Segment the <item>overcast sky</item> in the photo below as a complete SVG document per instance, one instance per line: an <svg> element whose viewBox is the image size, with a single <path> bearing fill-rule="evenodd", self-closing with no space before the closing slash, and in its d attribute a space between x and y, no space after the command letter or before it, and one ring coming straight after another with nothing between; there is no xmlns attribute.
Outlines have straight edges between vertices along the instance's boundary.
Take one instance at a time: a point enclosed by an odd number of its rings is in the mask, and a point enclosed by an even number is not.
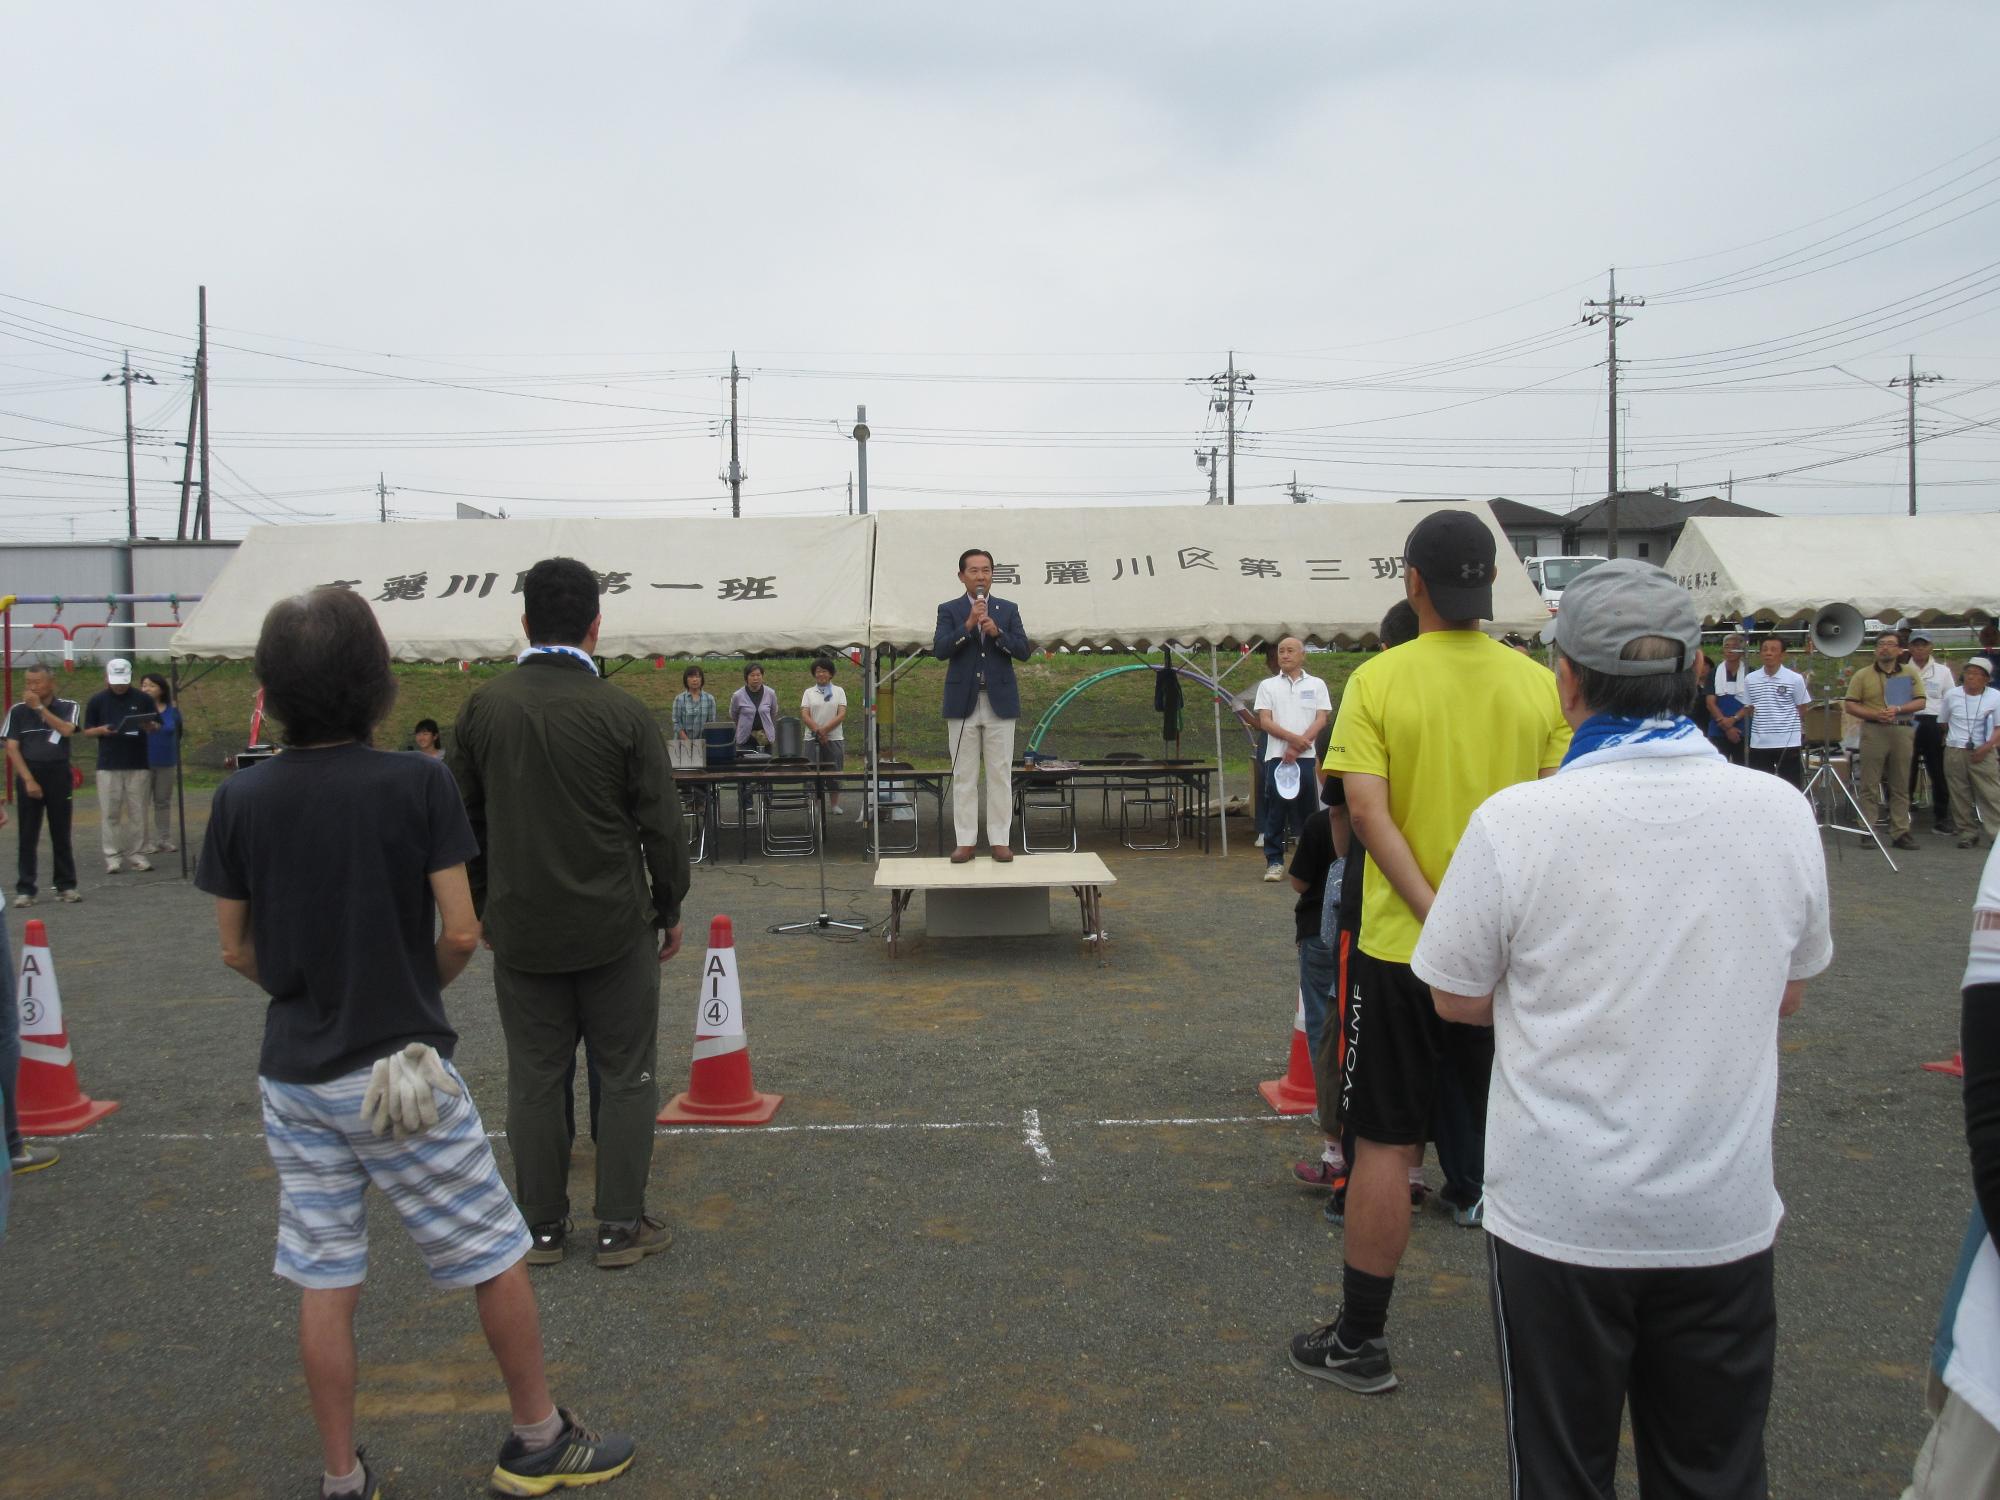
<svg viewBox="0 0 2000 1500"><path fill-rule="evenodd" d="M721 514L729 352L741 361L746 515L827 514L846 507L855 405L869 407L871 507L1198 503L1208 491L1194 454L1223 438L1203 385L1235 349L1254 393L1239 438L1238 503L1284 504L1293 474L1316 502L1505 494L1561 511L1606 489L1604 331L1578 323L1615 263L1621 292L1648 298L1620 333L1629 489L1672 483L1785 513L1901 512L1904 359L1946 378L1920 390L1922 508L2000 509L2000 426L1950 430L2000 416L2000 120L1991 98L2000 14L1991 4L1247 6L1148 4L353 4L9 7L0 328L0 535L50 540L124 533L119 350L159 384L136 386L143 533L172 535L198 284L209 287L217 535L272 521L372 518L380 472L396 517L449 517L456 497L516 516Z"/></svg>

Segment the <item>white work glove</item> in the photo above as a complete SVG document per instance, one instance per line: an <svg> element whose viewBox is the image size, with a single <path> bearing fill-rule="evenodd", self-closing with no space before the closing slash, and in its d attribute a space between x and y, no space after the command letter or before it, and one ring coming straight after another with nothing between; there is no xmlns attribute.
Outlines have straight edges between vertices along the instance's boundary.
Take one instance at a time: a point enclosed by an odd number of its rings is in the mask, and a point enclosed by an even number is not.
<svg viewBox="0 0 2000 1500"><path fill-rule="evenodd" d="M374 1064L362 1104L362 1115L376 1135L385 1135L393 1128L397 1140L418 1135L439 1122L434 1090L456 1097L463 1093L458 1083L446 1072L436 1048L415 1042Z"/></svg>

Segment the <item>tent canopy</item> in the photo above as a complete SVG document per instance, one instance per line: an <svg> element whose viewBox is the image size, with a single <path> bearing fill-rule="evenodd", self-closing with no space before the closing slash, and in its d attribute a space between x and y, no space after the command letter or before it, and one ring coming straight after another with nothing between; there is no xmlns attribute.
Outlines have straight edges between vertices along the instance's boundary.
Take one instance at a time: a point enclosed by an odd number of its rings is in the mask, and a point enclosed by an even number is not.
<svg viewBox="0 0 2000 1500"><path fill-rule="evenodd" d="M1295 635L1312 644L1351 644L1374 636L1383 614L1404 596L1403 547L1410 530L1432 509L1462 509L1474 513L1494 532L1500 565L1495 601L1497 627L1541 628L1549 614L1484 502L1433 505L1395 503L1315 506L1093 508L990 511L892 511L879 514L871 631L874 643L909 650L931 646L939 603L957 594L957 560L971 546L991 551L996 565L995 593L1019 605L1028 636L1039 646L1150 648L1167 641L1234 645Z"/></svg>
<svg viewBox="0 0 2000 1500"><path fill-rule="evenodd" d="M1697 518L1689 520L1664 568L1693 593L1703 620L1735 622L1755 614L1786 623L1808 618L1828 604L1850 604L1869 617L1924 620L1992 610L1995 593L1992 558L2000 554L2000 515L1943 515L1912 517L1761 518Z"/></svg>
<svg viewBox="0 0 2000 1500"><path fill-rule="evenodd" d="M397 661L450 661L511 657L524 647L518 577L542 557L574 556L598 573L605 592L599 649L606 657L809 651L865 641L872 527L864 517L772 520L513 520L489 526L456 522L254 528L169 647L176 656L239 659L253 654L262 619L272 603L319 585L340 582L369 598Z"/></svg>
<svg viewBox="0 0 2000 1500"><path fill-rule="evenodd" d="M871 642L911 651L932 644L937 604L957 593L957 557L970 546L994 553L997 592L1017 603L1037 645L1150 649L1166 641L1224 646L1296 636L1312 644L1351 644L1373 637L1382 615L1404 596L1402 548L1412 527L1433 509L1465 509L1493 530L1500 562L1494 628L1539 628L1548 614L1484 502L1283 507L1179 507L887 512L876 516L770 520L513 520L497 526L454 522L254 528L170 645L175 656L248 658L270 605L316 586L339 582L370 600L397 661L446 661L509 658L523 647L518 576L541 557L574 556L599 573L605 591L600 652L608 657L799 652Z"/></svg>

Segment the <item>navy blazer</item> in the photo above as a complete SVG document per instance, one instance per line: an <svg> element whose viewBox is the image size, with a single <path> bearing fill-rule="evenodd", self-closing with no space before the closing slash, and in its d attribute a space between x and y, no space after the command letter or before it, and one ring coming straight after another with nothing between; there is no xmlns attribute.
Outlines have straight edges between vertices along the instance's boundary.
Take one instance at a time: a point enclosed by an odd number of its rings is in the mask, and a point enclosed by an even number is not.
<svg viewBox="0 0 2000 1500"><path fill-rule="evenodd" d="M948 663L942 703L944 718L967 718L976 708L981 676L994 713L1003 718L1019 718L1020 704L1013 661L1027 659L1034 649L1025 634L1017 606L991 594L987 599L989 615L1000 631L990 640L981 632L967 630L972 601L965 595L939 605L933 653Z"/></svg>

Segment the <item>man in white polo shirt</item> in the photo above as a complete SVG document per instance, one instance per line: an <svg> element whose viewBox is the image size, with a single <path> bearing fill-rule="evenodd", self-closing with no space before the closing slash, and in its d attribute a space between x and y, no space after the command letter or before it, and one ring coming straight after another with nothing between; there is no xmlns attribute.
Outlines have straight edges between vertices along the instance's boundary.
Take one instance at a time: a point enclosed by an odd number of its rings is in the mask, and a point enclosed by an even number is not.
<svg viewBox="0 0 2000 1500"><path fill-rule="evenodd" d="M1701 625L1690 595L1651 563L1615 559L1572 584L1553 627L1563 713L1575 732L1558 774L1498 791L1470 819L1410 961L1447 1020L1495 1026L1495 1060L1487 1125L1485 1217L1514 1496L1593 1496L1613 1492L1622 1408L1630 1403L1641 1492L1714 1500L1765 1500L1764 1434L1775 1347L1772 1245L1783 1210L1771 1172L1780 1020L1802 1004L1804 983L1832 960L1822 845L1808 804L1769 778L1727 764L1686 716Z"/></svg>
<svg viewBox="0 0 2000 1500"><path fill-rule="evenodd" d="M1284 848L1288 828L1302 829L1306 818L1318 805L1313 772L1317 737L1328 721L1332 704L1326 683L1304 671L1305 648L1297 638L1287 637L1278 644L1278 673L1259 684L1254 702L1259 725L1267 735L1260 811L1262 846L1268 864L1263 878L1269 883L1284 880Z"/></svg>
<svg viewBox="0 0 2000 1500"><path fill-rule="evenodd" d="M1813 701L1803 675L1784 665L1785 645L1777 636L1769 636L1760 644L1760 668L1748 674L1747 689L1752 709L1748 765L1779 776L1803 788L1803 708Z"/></svg>

